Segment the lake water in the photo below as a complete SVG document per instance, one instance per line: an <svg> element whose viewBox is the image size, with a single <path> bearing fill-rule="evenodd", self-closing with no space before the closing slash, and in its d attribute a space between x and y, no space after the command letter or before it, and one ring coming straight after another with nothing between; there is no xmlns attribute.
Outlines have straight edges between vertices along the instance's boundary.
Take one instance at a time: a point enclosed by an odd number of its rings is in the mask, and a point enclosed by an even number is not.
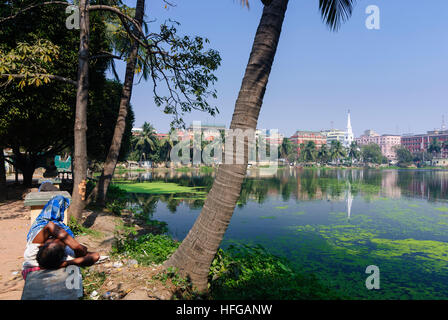
<svg viewBox="0 0 448 320"><path fill-rule="evenodd" d="M277 171L274 175L266 174L261 170L250 170L244 183L241 196L223 242L223 247L236 242L262 245L274 254L285 256L303 271L315 273L321 280L352 298L371 299L448 299L448 208L447 204L448 172L431 170L398 170L306 169L286 168ZM203 197L182 194L164 195L132 194L132 203L140 206L155 219L167 222L170 234L181 241L188 232L199 214L204 201ZM144 173L133 173L124 177L131 180L146 181L162 180L188 186L202 187L208 192L213 182L213 174L189 173L160 174ZM368 265L378 266L380 273L380 290L368 290L364 284L368 275L365 271Z"/></svg>

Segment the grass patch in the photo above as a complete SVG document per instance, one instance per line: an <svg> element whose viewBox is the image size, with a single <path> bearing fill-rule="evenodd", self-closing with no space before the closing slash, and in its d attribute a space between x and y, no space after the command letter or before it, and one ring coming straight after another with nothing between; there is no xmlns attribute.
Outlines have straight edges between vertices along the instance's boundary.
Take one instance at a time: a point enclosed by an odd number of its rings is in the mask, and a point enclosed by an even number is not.
<svg viewBox="0 0 448 320"><path fill-rule="evenodd" d="M182 167L180 168L176 168L175 171L180 172L190 172L192 169L189 167Z"/></svg>
<svg viewBox="0 0 448 320"><path fill-rule="evenodd" d="M88 235L96 238L100 238L104 235L99 231L87 228L78 223L74 217L71 217L68 225L71 230L74 234L76 236Z"/></svg>
<svg viewBox="0 0 448 320"><path fill-rule="evenodd" d="M213 167L203 166L200 168L200 172L203 173L207 174L208 173L212 173L214 172L214 168Z"/></svg>
<svg viewBox="0 0 448 320"><path fill-rule="evenodd" d="M157 194L166 194L183 193L198 194L205 195L205 192L197 189L199 188L182 186L175 183L163 182L157 181L152 182L132 183L128 183L120 182L114 184L121 189L127 192L134 193Z"/></svg>
<svg viewBox="0 0 448 320"><path fill-rule="evenodd" d="M118 241L112 250L112 254L118 255L119 254L124 255L130 258L137 260L139 264L146 265L154 264L159 264L165 261L177 248L180 244L168 236L164 235L147 234L135 239L126 239Z"/></svg>

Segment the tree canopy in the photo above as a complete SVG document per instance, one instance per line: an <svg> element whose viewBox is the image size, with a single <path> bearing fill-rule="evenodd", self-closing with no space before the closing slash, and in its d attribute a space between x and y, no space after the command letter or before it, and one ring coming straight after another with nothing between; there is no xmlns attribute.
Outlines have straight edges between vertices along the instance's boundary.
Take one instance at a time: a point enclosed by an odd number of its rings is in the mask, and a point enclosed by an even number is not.
<svg viewBox="0 0 448 320"><path fill-rule="evenodd" d="M72 149L76 87L71 81L60 81L46 75L54 75L68 79L76 79L79 41L79 31L65 28L66 15L61 14L61 6L42 6L25 12L13 19L3 22L0 31L0 73L17 73L23 77L0 79L3 93L0 97L0 138L4 148L11 148L15 154L9 160L24 173L24 183L29 185L35 168L42 160L63 150ZM88 139L92 158L104 158L104 147L109 145L112 137L109 123L116 117L121 91L121 84L106 81L105 72L109 64L109 59L92 59L89 63L91 83L89 110L91 116L89 120L89 136L96 139ZM91 43L92 53L110 50L105 34L106 27L98 13L91 15ZM2 2L0 6L0 16L6 16L15 10L35 2L31 1L22 1L18 2ZM129 121L131 131L133 115ZM103 148L98 142L98 138L102 142Z"/></svg>

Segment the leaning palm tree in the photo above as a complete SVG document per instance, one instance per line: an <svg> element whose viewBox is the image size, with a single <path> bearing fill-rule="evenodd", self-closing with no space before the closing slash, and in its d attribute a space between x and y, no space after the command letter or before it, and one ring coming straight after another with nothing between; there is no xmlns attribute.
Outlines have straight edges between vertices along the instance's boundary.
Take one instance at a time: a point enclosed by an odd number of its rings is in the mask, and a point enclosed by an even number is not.
<svg viewBox="0 0 448 320"><path fill-rule="evenodd" d="M177 267L181 274L188 276L199 291L206 291L208 276L211 263L220 245L234 211L246 173L248 161L248 156L245 152L243 164L236 164L224 163L219 166L215 180L206 200L203 208L195 223L179 247L165 264L165 267ZM267 84L280 36L286 10L289 0L263 0L264 10L255 37L253 45L233 114L230 129L255 130ZM340 23L351 15L355 0L319 0L319 6L323 19L332 30L338 29ZM236 156L236 148L233 148L234 159ZM243 143L248 144L247 140Z"/></svg>

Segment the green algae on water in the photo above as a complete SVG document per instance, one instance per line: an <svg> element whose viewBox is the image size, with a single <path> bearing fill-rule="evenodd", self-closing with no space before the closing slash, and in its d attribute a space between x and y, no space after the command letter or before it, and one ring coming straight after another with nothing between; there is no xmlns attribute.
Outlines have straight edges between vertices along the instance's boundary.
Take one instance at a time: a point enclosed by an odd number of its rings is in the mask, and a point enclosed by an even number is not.
<svg viewBox="0 0 448 320"><path fill-rule="evenodd" d="M205 191L200 191L199 188L182 186L175 183L155 181L153 182L131 183L126 183L120 182L115 184L127 192L134 193L159 194L172 194L181 193L201 195L205 195Z"/></svg>

